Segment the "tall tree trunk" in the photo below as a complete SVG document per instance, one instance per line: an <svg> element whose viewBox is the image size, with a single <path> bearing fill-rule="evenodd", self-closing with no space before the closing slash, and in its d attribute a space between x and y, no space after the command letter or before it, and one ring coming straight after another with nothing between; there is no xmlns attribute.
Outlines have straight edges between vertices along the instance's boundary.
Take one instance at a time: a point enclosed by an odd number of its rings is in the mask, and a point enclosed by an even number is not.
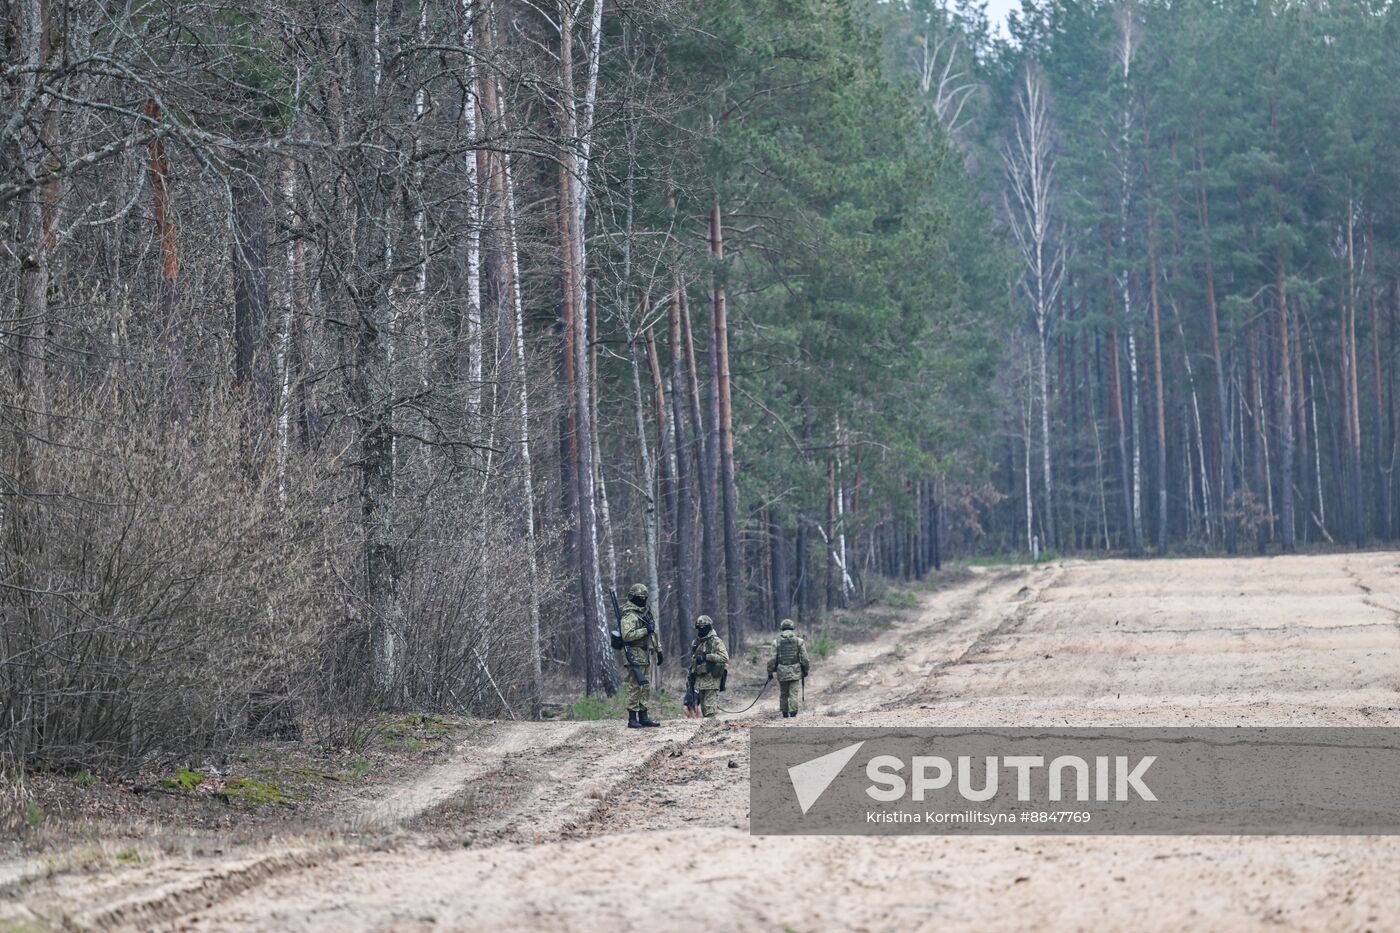
<svg viewBox="0 0 1400 933"><path fill-rule="evenodd" d="M1131 440L1132 446L1131 481L1132 505L1135 555L1141 555L1143 550L1142 493L1142 465L1141 410L1139 390L1139 372L1135 336L1130 326L1127 335L1127 345L1129 369L1129 400L1131 416Z"/></svg>
<svg viewBox="0 0 1400 933"><path fill-rule="evenodd" d="M500 218L503 183L493 176L504 173L504 154L494 158L487 150L477 149L466 160L465 198L466 258L466 307L462 319L464 333L466 364L466 407L468 415L474 417L480 414L483 366L481 267L481 184L483 175L492 176L495 217ZM480 136L477 110L479 105L486 121L500 121L496 76L489 74L484 77L478 73L477 54L489 54L495 45L493 11L488 4L483 20L480 42L477 41L474 0L461 0L463 20L467 25L463 35L463 45L467 52L467 87L462 106L462 118L466 137L474 143ZM504 290L508 284L505 276L498 276L497 290Z"/></svg>
<svg viewBox="0 0 1400 933"><path fill-rule="evenodd" d="M659 604L661 599L659 568L657 514L657 473L655 461L647 434L646 404L641 381L639 351L637 344L638 336L633 331L630 320L626 323L629 364L634 394L636 431L642 465L643 531L646 551L645 556L647 583L655 601Z"/></svg>
<svg viewBox="0 0 1400 933"><path fill-rule="evenodd" d="M847 548L844 466L841 451L844 444L844 437L839 416L836 420L837 444L835 455L835 472L836 482L835 491L836 523L835 528L834 555L840 571L840 582L841 604L843 608L848 606L852 595L853 583L848 571Z"/></svg>
<svg viewBox="0 0 1400 933"><path fill-rule="evenodd" d="M1230 426L1228 387L1225 377L1220 338L1219 319L1215 286L1208 197L1203 184L1197 187L1198 212L1202 228L1202 237L1204 244L1204 282L1211 355L1214 369L1217 395L1216 445L1220 459L1222 526L1227 553L1234 553L1236 548L1235 523L1231 513L1235 508L1233 435ZM1198 147L1197 154L1197 166L1204 172L1204 159Z"/></svg>
<svg viewBox="0 0 1400 933"><path fill-rule="evenodd" d="M1133 198L1132 161L1131 155L1135 97L1131 79L1131 70L1139 40L1136 12L1130 5L1118 10L1119 32L1115 53L1118 57L1124 94L1118 130L1119 232L1118 241L1122 251L1117 272L1127 344L1127 354L1129 366L1129 397L1132 449L1130 500L1132 513L1130 545L1132 554L1140 556L1143 546L1141 503L1141 438L1137 356L1132 304L1129 233L1129 220Z"/></svg>
<svg viewBox="0 0 1400 933"><path fill-rule="evenodd" d="M713 342L716 364L715 378L719 407L719 452L723 501L725 542L726 609L730 650L737 649L741 634L743 568L741 563L738 524L738 498L735 472L726 297L723 276L724 249L720 200L715 194L710 211L710 251L715 270L712 308Z"/></svg>
<svg viewBox="0 0 1400 933"><path fill-rule="evenodd" d="M1131 466L1127 425L1123 409L1123 393L1119 344L1117 297L1117 283L1114 274L1110 272L1107 282L1107 301L1110 326L1105 338L1105 354L1108 359L1108 374L1107 399L1110 418L1114 425L1118 451L1119 479L1124 511L1124 529L1130 553L1137 554L1137 533L1132 505ZM1112 267L1111 237L1105 236L1110 251L1109 264Z"/></svg>
<svg viewBox="0 0 1400 933"><path fill-rule="evenodd" d="M785 528L783 524L781 512L775 505L769 508L772 579L772 609L774 626L791 616L791 582L788 563L788 548Z"/></svg>
<svg viewBox="0 0 1400 933"><path fill-rule="evenodd" d="M349 172L348 182L356 187L357 210L354 231L355 281L348 295L355 308L344 316L357 322L350 386L351 410L356 411L367 604L369 619L372 682L380 703L394 705L403 701L402 664L405 620L399 593L399 551L394 532L393 507L395 476L390 340L383 282L389 248L385 226L388 201L379 172L363 152ZM373 112L379 84L378 7L376 0L361 0L352 48L355 98L349 112L367 121ZM248 210L236 210L235 270L247 301L255 300L257 250L247 248L248 232L239 232L251 222ZM244 331L239 331L238 366L245 379L251 374L255 344L247 335L256 309L243 309ZM356 132L374 136L370 126L360 126Z"/></svg>
<svg viewBox="0 0 1400 933"><path fill-rule="evenodd" d="M469 165L468 224L475 224L483 200L474 193L484 177L490 185L489 205L499 244L493 255L498 319L510 322L515 366L515 415L518 423L520 468L514 495L528 554L528 595L531 716L538 719L542 711L544 686L543 669L543 640L538 585L539 575L537 550L527 343L521 288L516 204L511 153L478 150ZM463 321L467 345L468 413L479 413L483 349L480 280L480 234L468 242L468 302ZM498 77L480 74L472 62L469 73L472 85L463 107L471 139L476 140L475 105L479 102L483 120L504 135L507 121ZM490 56L497 44L494 6L489 0L483 5L479 34L469 28L463 42L470 50L474 41L480 44L482 56ZM471 24L473 0L463 0L464 19Z"/></svg>
<svg viewBox="0 0 1400 933"><path fill-rule="evenodd" d="M600 525L600 538L604 545L607 561L608 580L611 587L617 589L617 556L611 516L611 507L608 495L601 446L598 407L598 367L597 363L598 329L597 289L596 283L588 291L588 301L590 341L591 410L590 414L593 443L593 453Z"/></svg>
<svg viewBox="0 0 1400 933"><path fill-rule="evenodd" d="M1391 496L1385 463L1387 451L1382 386L1383 373L1381 365L1380 342L1380 327L1376 291L1372 285L1369 296L1370 328L1370 349L1372 377L1372 411L1373 425L1372 454L1374 465L1375 499L1378 503L1379 519L1377 531L1386 542L1392 538Z"/></svg>
<svg viewBox="0 0 1400 933"><path fill-rule="evenodd" d="M1371 416L1375 425L1371 448L1376 470L1376 499L1380 504L1380 531L1383 541L1389 541L1392 536L1392 505L1390 501L1390 477L1385 464L1389 456L1389 444L1386 437L1386 416L1380 384L1384 378L1380 366L1380 316L1376 303L1375 289L1371 290L1371 373L1372 401Z"/></svg>
<svg viewBox="0 0 1400 933"><path fill-rule="evenodd" d="M235 381L244 393L250 411L248 431L254 450L261 448L263 436L269 426L266 420L272 409L272 362L267 351L269 286L268 277L267 200L253 166L249 166L230 182L232 208L235 335Z"/></svg>
<svg viewBox="0 0 1400 933"><path fill-rule="evenodd" d="M20 302L19 320L6 323L10 376L6 409L10 430L7 444L0 450L7 494L0 501L0 517L4 518L7 580L23 615L29 615L37 601L36 586L43 586L30 566L31 556L45 547L34 499L38 487L32 452L45 427L38 421L46 412L45 338L50 324L50 263L55 221L52 200L43 188L26 191L18 201ZM18 13L16 24L5 27L18 33L20 100L34 100L35 112L46 106L39 87L40 69L49 61L47 10L44 0L28 0L10 7ZM44 167L52 115L40 117L43 127L37 139L22 129L16 144L25 174L37 175ZM0 634L0 648L11 658L22 658L39 649L42 635L33 625L15 625L7 618ZM0 736L0 747L10 754L9 761L24 764L29 743L40 729L22 722L9 724ZM15 677L7 676L5 701L12 716L27 717L34 706Z"/></svg>
<svg viewBox="0 0 1400 933"><path fill-rule="evenodd" d="M517 408L520 430L520 496L528 556L528 602L531 642L529 652L531 663L531 711L534 718L541 717L544 687L542 665L543 637L541 629L538 584L539 577L535 525L529 389L523 308L520 297L520 278L516 226L516 212L510 153L502 155L506 249L509 259L509 287L516 359Z"/></svg>
<svg viewBox="0 0 1400 933"><path fill-rule="evenodd" d="M672 535L675 537L679 514L678 484L673 481L672 464L671 433L668 422L664 383L653 330L649 326L645 333L647 357L653 388L653 397L657 436L657 484L658 496L664 509ZM659 605L661 597L659 588L656 599ZM658 542L658 565L660 561L660 546ZM679 608L676 613L679 617Z"/></svg>
<svg viewBox="0 0 1400 933"><path fill-rule="evenodd" d="M1049 430L1048 344L1052 310L1057 306L1064 273L1061 257L1051 244L1054 164L1052 131L1047 89L1039 71L1027 66L1017 94L1017 124L1013 144L1009 144L1004 157L1013 197L1007 200L1010 225L1021 259L1020 287L1030 301L1037 338L1035 366L1039 392L1042 474L1045 498L1042 513L1046 547L1054 547L1057 540L1051 440Z"/></svg>
<svg viewBox="0 0 1400 933"><path fill-rule="evenodd" d="M1167 451L1165 414L1164 359L1162 350L1158 260L1155 239L1155 222L1149 212L1147 224L1147 244L1149 263L1149 310L1151 318L1154 375L1157 484L1158 501L1157 532L1157 550L1159 555L1167 553L1169 529ZM1152 190L1148 187L1148 196L1150 200Z"/></svg>
<svg viewBox="0 0 1400 933"><path fill-rule="evenodd" d="M161 317L167 328L167 344L172 367L172 380L177 411L183 412L189 403L185 360L187 353L184 343L182 323L176 316L179 281L178 237L169 185L169 165L162 138L154 138L148 144L148 173L153 195L153 214L161 256L161 267L158 300ZM154 123L162 122L164 115L156 100L149 100L144 113Z"/></svg>
<svg viewBox="0 0 1400 933"><path fill-rule="evenodd" d="M298 344L298 315L296 303L297 241L292 232L296 225L295 194L295 163L287 158L282 166L280 187L286 243L284 250L281 292L278 299L279 323L277 362L278 396L276 407L277 425L277 486L279 503L285 505L287 498L287 465L292 439L292 425L297 418L294 410L296 403L295 386L300 382Z"/></svg>
<svg viewBox="0 0 1400 933"><path fill-rule="evenodd" d="M808 531L800 515L796 524L794 550L795 594L795 604L800 621L805 625L811 621L812 611L811 583L809 575L809 559L807 537Z"/></svg>
<svg viewBox="0 0 1400 933"><path fill-rule="evenodd" d="M1295 548L1294 476L1295 453L1292 373L1292 354L1290 348L1290 331L1284 261L1281 256L1276 259L1276 302L1278 343L1277 370L1277 395L1279 402L1279 428L1281 448L1280 477L1279 485L1281 500L1282 547L1289 552Z"/></svg>
<svg viewBox="0 0 1400 933"><path fill-rule="evenodd" d="M1343 388L1344 416L1346 421L1348 502L1352 518L1352 533L1355 544L1358 548L1365 545L1367 520L1363 508L1361 473L1361 446L1359 408L1359 364L1356 335L1356 306L1357 302L1355 224L1356 206L1350 198L1347 205L1346 238L1347 272L1347 293L1343 311L1343 372L1345 383Z"/></svg>
<svg viewBox="0 0 1400 933"><path fill-rule="evenodd" d="M1202 513L1207 541L1213 543L1215 539L1212 531L1214 516L1207 448L1198 390L1179 308L1174 299L1169 302L1173 313L1173 329L1182 350L1182 360L1190 397L1188 419L1194 432L1197 454L1197 465L1201 491ZM1188 473L1193 467L1188 453L1186 466Z"/></svg>
<svg viewBox="0 0 1400 933"><path fill-rule="evenodd" d="M1264 519L1259 521L1256 538L1257 551L1261 554L1266 552L1274 516L1268 447L1267 424L1263 386L1267 355L1261 346L1261 326L1255 326L1250 333L1250 377L1252 416L1253 424L1251 432L1254 449L1254 481L1257 494L1263 497Z"/></svg>
<svg viewBox="0 0 1400 933"><path fill-rule="evenodd" d="M1038 541L1035 533L1032 485L1033 440L1032 423L1033 402L1029 388L1022 404L1021 427L1024 454L1023 468L1026 539L1026 548L1033 560L1038 558Z"/></svg>
<svg viewBox="0 0 1400 933"><path fill-rule="evenodd" d="M695 448L701 523L701 578L699 592L699 603L703 611L713 615L717 613L719 601L718 590L719 566L719 534L717 524L717 506L718 490L717 477L718 461L711 455L716 452L713 435L708 437L702 416L699 377L688 298L683 288L680 293L680 302L685 350L686 368L689 374L688 395L691 430ZM712 391L711 396L717 406L718 394ZM717 419L712 414L711 425L717 425Z"/></svg>
<svg viewBox="0 0 1400 933"><path fill-rule="evenodd" d="M821 528L823 543L825 575L825 608L829 612L837 607L838 601L835 580L836 581L834 552L831 545L835 522L835 492L836 482L834 457L827 462L827 489L825 527Z"/></svg>
<svg viewBox="0 0 1400 933"><path fill-rule="evenodd" d="M1299 464L1298 477L1303 496L1304 515L1301 523L1304 547L1312 541L1313 514L1318 506L1314 491L1315 478L1308 453L1310 447L1307 396L1301 348L1300 328L1298 318L1300 312L1296 298L1293 303L1295 310L1289 315L1291 366L1291 381L1294 393L1295 437L1296 456Z"/></svg>
<svg viewBox="0 0 1400 933"><path fill-rule="evenodd" d="M563 277L562 291L566 349L572 360L572 403L574 434L570 444L576 488L577 524L576 559L586 659L585 666L589 689L600 687L610 695L616 690L615 662L607 638L607 625L599 603L601 584L597 542L597 514L594 476L589 353L586 322L579 318L584 312L586 270L583 253L583 232L576 224L580 215L578 180L569 165L561 165L559 171L559 221ZM560 3L560 47L559 66L561 86L560 129L562 138L568 146L578 137L573 69L573 6L566 0Z"/></svg>
<svg viewBox="0 0 1400 933"><path fill-rule="evenodd" d="M686 427L686 405L687 381L684 364L686 359L682 333L681 312L683 287L678 276L675 281L669 312L669 341L671 356L671 383L674 433L676 439L675 462L675 486L677 493L673 515L675 534L674 549L676 606L676 636L680 645L687 642L687 628L693 624L695 616L690 587L692 520L690 465L691 455Z"/></svg>
<svg viewBox="0 0 1400 933"><path fill-rule="evenodd" d="M942 503L946 497L946 492L940 490L939 494L932 503L932 515L930 520L932 545L932 564L935 571L941 570L943 561L942 554L941 534L942 516Z"/></svg>
<svg viewBox="0 0 1400 933"><path fill-rule="evenodd" d="M662 601L658 528L658 474L651 444L647 435L646 405L642 387L639 340L630 315L624 312L623 317L634 395L636 430L642 465L643 527L647 583L655 605L659 607ZM628 304L633 302L633 247L635 232L637 156L635 126L630 124L627 139L627 165L624 189L625 205L621 247L623 263L620 287L621 301ZM638 304L639 320L645 323L651 312L651 291L649 286ZM646 339L650 340L650 326Z"/></svg>

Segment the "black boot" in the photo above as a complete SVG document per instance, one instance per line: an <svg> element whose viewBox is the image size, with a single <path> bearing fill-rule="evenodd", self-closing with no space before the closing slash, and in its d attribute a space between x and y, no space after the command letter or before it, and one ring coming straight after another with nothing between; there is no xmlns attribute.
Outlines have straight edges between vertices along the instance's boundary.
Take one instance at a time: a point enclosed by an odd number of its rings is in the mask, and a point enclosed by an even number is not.
<svg viewBox="0 0 1400 933"><path fill-rule="evenodd" d="M638 721L638 712L634 710L628 709L628 728L640 728L643 724Z"/></svg>
<svg viewBox="0 0 1400 933"><path fill-rule="evenodd" d="M638 722L641 727L660 727L660 723L650 718L647 708L643 707L638 711Z"/></svg>
<svg viewBox="0 0 1400 933"><path fill-rule="evenodd" d="M789 713L790 718L794 718L798 716L798 711L794 710Z"/></svg>
<svg viewBox="0 0 1400 933"><path fill-rule="evenodd" d="M783 718L789 718L790 714L787 710L782 710L781 713Z"/></svg>

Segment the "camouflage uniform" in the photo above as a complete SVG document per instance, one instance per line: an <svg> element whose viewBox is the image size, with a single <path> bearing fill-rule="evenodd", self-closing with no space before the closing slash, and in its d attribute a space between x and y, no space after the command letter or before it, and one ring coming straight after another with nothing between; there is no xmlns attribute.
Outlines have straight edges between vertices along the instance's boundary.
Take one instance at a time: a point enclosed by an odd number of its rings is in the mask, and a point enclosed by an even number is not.
<svg viewBox="0 0 1400 933"><path fill-rule="evenodd" d="M799 706L799 684L809 674L810 662L804 640L795 633L795 623L790 619L783 619L780 636L774 643L767 669L770 676L776 674L779 681L780 695L780 710L784 718L796 717Z"/></svg>
<svg viewBox="0 0 1400 933"><path fill-rule="evenodd" d="M718 713L717 702L723 673L730 657L723 640L713 629L713 622L709 616L701 615L696 620L697 634L691 645L691 662L690 673L695 676L695 686L701 697L701 711L705 718L712 718Z"/></svg>
<svg viewBox="0 0 1400 933"><path fill-rule="evenodd" d="M623 669L626 685L626 697L629 714L629 725L654 725L648 714L651 691L650 685L639 680L626 660L628 655L642 675L646 676L654 654L660 664L661 649L655 623L646 606L648 592L645 584L632 585L628 592L628 600L623 609L619 630L625 647Z"/></svg>

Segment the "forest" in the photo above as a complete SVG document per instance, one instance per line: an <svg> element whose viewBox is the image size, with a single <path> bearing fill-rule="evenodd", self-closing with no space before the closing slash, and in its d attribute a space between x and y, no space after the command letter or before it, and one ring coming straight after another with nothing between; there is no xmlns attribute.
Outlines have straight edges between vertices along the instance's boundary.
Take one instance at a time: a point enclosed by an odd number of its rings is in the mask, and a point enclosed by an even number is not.
<svg viewBox="0 0 1400 933"><path fill-rule="evenodd" d="M1396 527L1394 386L1400 259L1394 130L1400 125L1400 16L1392 3L1028 0L998 32L981 6L912 0L385 0L60 2L4 0L0 124L0 770L128 767L297 722L340 742L377 709L438 709L530 719L560 690L613 692L618 681L609 590L649 584L668 651L680 651L702 612L734 646L878 597L889 580L918 578L951 558L1024 553L1153 554L1359 546L1389 541Z"/></svg>
<svg viewBox="0 0 1400 933"><path fill-rule="evenodd" d="M1392 541L1396 526L1394 373L1400 293L1394 131L1400 124L1400 98L1388 77L1400 61L1396 7L1390 3L1193 2L1112 4L1057 2L1027 5L1008 22L1015 55L981 54L977 17L953 17L951 46L965 50L951 73L983 76L966 96L987 93L988 107L965 131L982 163L985 191L1000 190L1001 218L1016 250L1018 330L1002 385L1004 446L996 482L1020 517L1022 548L1034 536L1051 548L1160 554L1172 551L1278 551L1314 545L1361 546Z"/></svg>

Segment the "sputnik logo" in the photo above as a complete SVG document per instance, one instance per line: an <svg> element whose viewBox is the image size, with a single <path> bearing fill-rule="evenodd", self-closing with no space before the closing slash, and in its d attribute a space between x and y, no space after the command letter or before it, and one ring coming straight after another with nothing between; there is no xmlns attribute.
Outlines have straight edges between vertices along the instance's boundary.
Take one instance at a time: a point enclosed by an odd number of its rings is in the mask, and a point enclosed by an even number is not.
<svg viewBox="0 0 1400 933"><path fill-rule="evenodd" d="M788 768L788 773L803 814L807 813L863 745L863 741Z"/></svg>

